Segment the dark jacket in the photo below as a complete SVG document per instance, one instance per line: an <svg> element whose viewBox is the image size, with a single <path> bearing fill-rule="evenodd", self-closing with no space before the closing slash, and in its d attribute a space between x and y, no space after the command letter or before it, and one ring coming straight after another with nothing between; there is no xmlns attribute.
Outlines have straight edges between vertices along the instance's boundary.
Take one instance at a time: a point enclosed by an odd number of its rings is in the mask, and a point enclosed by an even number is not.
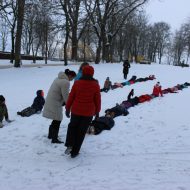
<svg viewBox="0 0 190 190"><path fill-rule="evenodd" d="M34 100L32 105L30 106L34 109L35 109L36 112L41 111L42 111L43 107L45 103L45 100L43 96L42 95L42 90L38 90L36 93L37 95Z"/></svg>
<svg viewBox="0 0 190 190"><path fill-rule="evenodd" d="M128 60L126 61L124 61L123 66L123 73L128 73L129 67L130 69L130 64Z"/></svg>
<svg viewBox="0 0 190 190"><path fill-rule="evenodd" d="M92 121L92 125L94 126L95 134L96 135L100 134L103 130L109 130L113 127L115 123L112 117L109 117L104 116L97 118L98 119Z"/></svg>
<svg viewBox="0 0 190 190"><path fill-rule="evenodd" d="M8 118L8 112L6 104L2 103L0 103L0 122L2 122L5 116L6 121Z"/></svg>
<svg viewBox="0 0 190 190"><path fill-rule="evenodd" d="M125 116L129 114L129 113L126 108L122 105L116 105L116 106L109 109L105 110L105 114L107 112L114 112L114 118L118 116L122 116L121 115Z"/></svg>

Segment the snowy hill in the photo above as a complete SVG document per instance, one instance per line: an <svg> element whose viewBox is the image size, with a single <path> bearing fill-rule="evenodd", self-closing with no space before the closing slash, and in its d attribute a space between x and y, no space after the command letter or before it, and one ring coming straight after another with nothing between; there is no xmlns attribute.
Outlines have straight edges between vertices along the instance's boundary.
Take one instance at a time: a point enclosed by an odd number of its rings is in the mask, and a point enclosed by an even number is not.
<svg viewBox="0 0 190 190"><path fill-rule="evenodd" d="M115 125L111 131L104 131L99 135L95 136L87 135L84 142L79 156L73 159L63 153L65 149L64 144L58 145L51 144L51 141L47 139L48 128L51 121L42 117L41 115L34 115L28 118L22 118L15 113L26 107L31 105L37 89L43 89L46 95L52 82L60 70L64 70L67 68L78 71L78 65L71 65L67 67L42 67L0 69L0 93L6 97L6 101L9 111L10 119L15 119L15 122L11 123L0 129L0 190L7 190L74 190L183 190L190 190L190 143L189 139L190 133L189 101L190 93L190 87L175 94L167 94L162 97L157 98L129 109L129 115L115 118ZM130 69L128 78L135 74L138 77L146 77L152 74L156 75L156 80L138 83L111 91L107 93L102 93L102 109L100 115L103 115L106 108L112 107L126 99L129 92L133 87L136 97L145 94L151 94L154 84L159 80L163 89L170 87L186 82L190 82L190 68L185 68L162 65L140 65L132 64ZM99 81L102 88L104 81L108 75L112 82L124 82L122 72L122 64L101 64L99 65L93 65L95 69L95 76ZM60 139L65 141L67 126L70 120L64 116L60 130Z"/></svg>

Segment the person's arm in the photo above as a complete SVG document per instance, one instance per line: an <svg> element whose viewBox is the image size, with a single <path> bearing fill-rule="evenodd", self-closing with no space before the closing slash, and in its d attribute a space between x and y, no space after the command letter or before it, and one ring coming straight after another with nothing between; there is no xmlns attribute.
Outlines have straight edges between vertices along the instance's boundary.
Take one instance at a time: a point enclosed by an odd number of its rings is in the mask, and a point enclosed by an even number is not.
<svg viewBox="0 0 190 190"><path fill-rule="evenodd" d="M64 81L64 82L61 87L61 94L63 98L63 102L61 103L66 102L67 102L67 101L69 94L70 82L68 81Z"/></svg>
<svg viewBox="0 0 190 190"><path fill-rule="evenodd" d="M95 95L94 102L95 100L95 114L98 115L101 109L101 99L100 88L98 84L97 89Z"/></svg>

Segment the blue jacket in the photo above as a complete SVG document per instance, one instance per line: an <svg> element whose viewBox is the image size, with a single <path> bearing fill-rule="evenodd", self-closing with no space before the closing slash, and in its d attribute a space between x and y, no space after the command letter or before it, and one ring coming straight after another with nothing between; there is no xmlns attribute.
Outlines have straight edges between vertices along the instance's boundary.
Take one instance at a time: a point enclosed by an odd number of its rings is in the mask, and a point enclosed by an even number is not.
<svg viewBox="0 0 190 190"><path fill-rule="evenodd" d="M74 79L74 81L75 81L79 80L82 76L82 71L83 70L79 71Z"/></svg>

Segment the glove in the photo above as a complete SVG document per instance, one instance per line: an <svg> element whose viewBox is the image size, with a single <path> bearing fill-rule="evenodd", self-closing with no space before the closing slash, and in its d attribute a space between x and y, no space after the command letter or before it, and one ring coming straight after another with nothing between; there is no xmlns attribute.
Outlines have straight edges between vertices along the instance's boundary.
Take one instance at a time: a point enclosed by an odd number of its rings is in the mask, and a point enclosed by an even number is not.
<svg viewBox="0 0 190 190"><path fill-rule="evenodd" d="M65 114L67 118L70 118L70 111L68 110L66 110Z"/></svg>
<svg viewBox="0 0 190 190"><path fill-rule="evenodd" d="M3 126L2 122L0 122L0 127L1 129L4 125Z"/></svg>

